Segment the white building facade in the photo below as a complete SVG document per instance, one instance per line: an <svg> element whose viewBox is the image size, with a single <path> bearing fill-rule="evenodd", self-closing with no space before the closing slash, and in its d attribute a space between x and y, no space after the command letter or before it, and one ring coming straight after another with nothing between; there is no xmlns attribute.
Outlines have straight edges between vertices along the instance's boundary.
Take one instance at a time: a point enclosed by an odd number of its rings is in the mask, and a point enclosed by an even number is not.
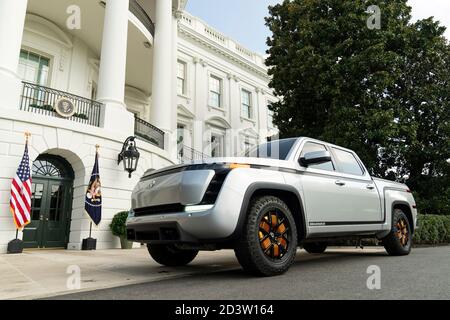
<svg viewBox="0 0 450 320"><path fill-rule="evenodd" d="M31 132L29 150L33 174L32 221L19 235L27 248L65 248L79 251L83 239L88 237L90 221L84 210L84 198L95 157L96 145L100 146L100 172L102 181L103 219L99 227L92 230L98 249L119 247L119 240L110 233L109 225L115 213L129 209L132 188L147 169L157 169L182 161L203 157L236 155L276 134L268 104L276 100L268 86L269 80L262 56L248 50L183 10L187 1L177 0L0 0L0 163L0 253L6 252L7 243L15 237L15 228L9 208L10 186L24 151L25 132ZM117 160L124 142L129 136L136 136L140 157L138 169L130 179ZM74 109L70 116L56 112L55 106L61 98L70 100Z"/></svg>

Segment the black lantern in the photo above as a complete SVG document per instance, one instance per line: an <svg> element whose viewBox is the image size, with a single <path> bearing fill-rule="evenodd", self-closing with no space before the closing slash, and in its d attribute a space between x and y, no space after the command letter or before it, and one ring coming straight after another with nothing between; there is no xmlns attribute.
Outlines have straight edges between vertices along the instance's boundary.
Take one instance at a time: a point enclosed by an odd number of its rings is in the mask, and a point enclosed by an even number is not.
<svg viewBox="0 0 450 320"><path fill-rule="evenodd" d="M123 161L124 166L124 170L128 172L129 174L129 179L134 171L136 171L140 155L136 147L136 138L134 137L130 137L124 142L122 150L118 157L118 164Z"/></svg>

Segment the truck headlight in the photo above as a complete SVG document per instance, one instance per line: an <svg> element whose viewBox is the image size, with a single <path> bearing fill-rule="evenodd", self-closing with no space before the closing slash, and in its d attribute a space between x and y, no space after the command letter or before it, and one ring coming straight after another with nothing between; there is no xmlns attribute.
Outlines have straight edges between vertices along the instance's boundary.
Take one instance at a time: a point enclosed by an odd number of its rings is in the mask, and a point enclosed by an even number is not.
<svg viewBox="0 0 450 320"><path fill-rule="evenodd" d="M186 206L185 208L185 212L193 212L206 211L213 208L215 206L213 205L194 205L192 206Z"/></svg>

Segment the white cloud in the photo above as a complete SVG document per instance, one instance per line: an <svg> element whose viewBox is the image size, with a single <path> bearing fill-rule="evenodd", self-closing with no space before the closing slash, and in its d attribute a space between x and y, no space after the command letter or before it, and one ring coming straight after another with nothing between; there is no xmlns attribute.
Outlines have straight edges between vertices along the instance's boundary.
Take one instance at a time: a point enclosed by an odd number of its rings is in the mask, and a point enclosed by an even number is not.
<svg viewBox="0 0 450 320"><path fill-rule="evenodd" d="M450 0L409 0L409 4L412 8L412 17L414 21L434 16L435 20L440 21L442 25L447 27L446 35L447 39L450 39Z"/></svg>

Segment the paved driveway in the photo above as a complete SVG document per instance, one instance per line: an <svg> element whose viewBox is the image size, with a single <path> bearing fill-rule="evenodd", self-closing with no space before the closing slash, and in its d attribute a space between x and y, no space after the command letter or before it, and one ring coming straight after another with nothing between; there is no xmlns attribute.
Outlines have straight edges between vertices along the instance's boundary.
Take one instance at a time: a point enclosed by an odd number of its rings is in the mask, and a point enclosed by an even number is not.
<svg viewBox="0 0 450 320"><path fill-rule="evenodd" d="M184 271L191 270L193 275L141 284L69 295L57 297L60 299L85 299L89 300L104 299L195 299L203 300L246 299L450 299L450 247L438 247L434 248L415 248L411 255L403 257L389 257L382 249L367 249L363 250L347 249L332 249L321 255L311 255L299 250L296 262L287 274L272 278L261 278L249 277L241 271L230 251L219 253L204 253L202 257ZM367 273L368 267L380 272L380 290L368 290L367 281L371 274ZM369 281L373 285L377 285L376 281ZM201 260L210 257L209 261Z"/></svg>

